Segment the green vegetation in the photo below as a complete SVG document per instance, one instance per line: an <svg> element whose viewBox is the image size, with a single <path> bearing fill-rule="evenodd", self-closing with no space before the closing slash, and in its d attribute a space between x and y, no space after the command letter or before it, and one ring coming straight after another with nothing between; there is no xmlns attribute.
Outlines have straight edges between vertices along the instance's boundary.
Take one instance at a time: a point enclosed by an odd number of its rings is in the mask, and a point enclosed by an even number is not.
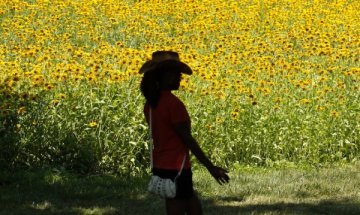
<svg viewBox="0 0 360 215"><path fill-rule="evenodd" d="M177 94L185 103L191 116L193 134L209 157L217 164L231 169L231 184L220 188L194 161L196 186L203 201L205 214L360 214L359 201L360 120L359 15L360 1L347 0L341 1L320 0L316 1L273 0L247 1L232 0L170 1L98 0L94 1L72 0L1 0L0 8L0 214L161 214L164 210L162 201L145 192L148 176L144 176L149 164L148 129L142 113L144 101L139 91L139 69L155 50L173 50L179 52L182 60L192 67L195 75L184 78Z"/></svg>
<svg viewBox="0 0 360 215"><path fill-rule="evenodd" d="M304 169L294 168L285 168L281 169L269 168L239 168L230 171L231 181L228 185L220 186L202 169L194 170L194 177L195 186L202 200L205 214L299 214L360 214L360 163L351 165ZM140 214L144 215L151 214L164 214L164 201L146 192L146 187L149 175L129 177L106 175L95 175L81 176L54 170L37 171L7 172L0 173L0 215L24 214L28 215L37 214L109 214Z"/></svg>
<svg viewBox="0 0 360 215"><path fill-rule="evenodd" d="M141 174L149 164L147 136L148 131L142 112L144 101L139 91L141 76L137 72L153 51L162 49L178 51L183 61L190 65L194 72L193 76L184 78L181 84L181 91L177 93L187 106L191 116L194 135L214 163L231 168L240 165L273 167L286 165L308 165L319 166L337 162L351 163L360 160L360 125L359 62L358 15L359 1L290 1L286 0L240 1L236 0L198 1L159 1L101 0L91 1L69 0L39 0L35 1L11 0L1 0L0 7L0 168L12 169L18 167L52 167L84 174L111 173L129 175Z"/></svg>

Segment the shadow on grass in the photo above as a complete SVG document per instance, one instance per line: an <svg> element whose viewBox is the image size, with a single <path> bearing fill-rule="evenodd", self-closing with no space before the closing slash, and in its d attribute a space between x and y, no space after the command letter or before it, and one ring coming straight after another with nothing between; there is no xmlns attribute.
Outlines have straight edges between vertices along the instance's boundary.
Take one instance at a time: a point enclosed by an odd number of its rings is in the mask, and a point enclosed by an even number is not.
<svg viewBox="0 0 360 215"><path fill-rule="evenodd" d="M114 214L158 214L163 202L154 197L149 195L146 191L146 185L149 177L120 177L105 175L83 176L79 176L67 173L52 171L49 170L45 171L39 171L11 173L12 172L0 173L0 214L8 215L13 214Z"/></svg>
<svg viewBox="0 0 360 215"><path fill-rule="evenodd" d="M349 199L325 200L318 203L290 203L280 202L265 204L261 203L257 204L248 204L244 203L237 206L235 201L223 201L220 199L221 203L210 200L205 201L206 211L213 212L208 214L218 214L214 211L216 211L220 214L227 214L231 215L240 214L293 214L298 215L321 214L334 214L345 215L360 214L360 205L353 202Z"/></svg>
<svg viewBox="0 0 360 215"><path fill-rule="evenodd" d="M60 214L164 214L164 204L163 200L148 194L145 190L149 176L139 177L119 177L104 175L82 177L66 173L47 170L48 171L17 172L0 173L0 214L45 214L49 215ZM339 199L323 201L311 203L284 203L278 202L266 204L253 204L245 202L246 196L242 197L218 197L203 199L204 214L318 214L360 214L360 205L355 203L350 199Z"/></svg>

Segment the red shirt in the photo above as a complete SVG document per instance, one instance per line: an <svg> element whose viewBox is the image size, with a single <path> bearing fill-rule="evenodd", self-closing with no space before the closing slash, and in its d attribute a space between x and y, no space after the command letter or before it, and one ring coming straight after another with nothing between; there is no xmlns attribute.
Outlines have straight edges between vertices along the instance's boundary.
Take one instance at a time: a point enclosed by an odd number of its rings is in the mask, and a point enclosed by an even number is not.
<svg viewBox="0 0 360 215"><path fill-rule="evenodd" d="M152 135L154 144L153 157L153 167L163 169L179 170L186 153L186 159L184 168L190 168L191 166L189 156L189 148L184 144L176 133L174 127L175 124L185 122L191 123L188 113L185 106L180 99L179 99L169 91L162 91L158 104L155 109L152 109ZM149 124L149 106L146 102L144 109L145 118Z"/></svg>

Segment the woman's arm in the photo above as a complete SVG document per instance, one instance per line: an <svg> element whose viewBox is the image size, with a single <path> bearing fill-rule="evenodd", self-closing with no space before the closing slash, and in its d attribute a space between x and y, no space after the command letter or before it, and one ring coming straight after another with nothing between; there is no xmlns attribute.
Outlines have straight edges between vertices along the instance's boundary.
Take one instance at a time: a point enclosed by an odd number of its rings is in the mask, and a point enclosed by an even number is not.
<svg viewBox="0 0 360 215"><path fill-rule="evenodd" d="M228 171L220 167L214 166L213 164L207 157L202 150L197 142L193 137L191 133L190 123L186 122L182 122L184 123L179 123L175 125L175 130L177 134L185 145L187 146L196 157L208 170L212 176L216 179L219 184L227 183L229 180L229 176L225 173L228 173Z"/></svg>

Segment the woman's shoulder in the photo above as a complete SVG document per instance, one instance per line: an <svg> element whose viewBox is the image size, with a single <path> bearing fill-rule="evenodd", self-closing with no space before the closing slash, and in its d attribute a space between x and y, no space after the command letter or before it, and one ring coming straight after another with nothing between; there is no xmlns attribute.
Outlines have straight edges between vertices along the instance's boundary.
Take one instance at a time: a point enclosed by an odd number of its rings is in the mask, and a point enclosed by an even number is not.
<svg viewBox="0 0 360 215"><path fill-rule="evenodd" d="M161 94L161 95L160 99L168 103L169 102L176 101L180 101L180 99L170 91L163 91Z"/></svg>
<svg viewBox="0 0 360 215"><path fill-rule="evenodd" d="M167 94L167 99L168 97L169 104L173 106L173 105L178 106L185 106L181 99L174 94L170 92L171 93Z"/></svg>

